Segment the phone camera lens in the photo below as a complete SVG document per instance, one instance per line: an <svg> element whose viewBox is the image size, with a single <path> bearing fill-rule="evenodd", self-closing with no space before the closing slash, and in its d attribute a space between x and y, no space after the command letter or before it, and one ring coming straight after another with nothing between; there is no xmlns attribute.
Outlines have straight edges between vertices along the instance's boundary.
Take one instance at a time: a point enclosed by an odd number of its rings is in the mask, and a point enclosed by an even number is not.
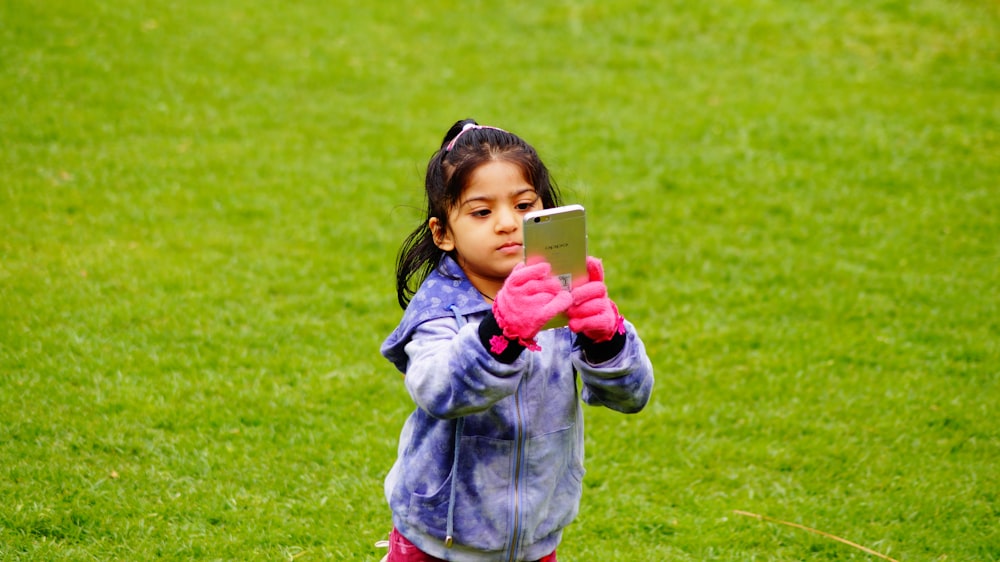
<svg viewBox="0 0 1000 562"><path fill-rule="evenodd" d="M535 223L539 223L541 219L539 218L541 217L536 217L533 219Z"/></svg>

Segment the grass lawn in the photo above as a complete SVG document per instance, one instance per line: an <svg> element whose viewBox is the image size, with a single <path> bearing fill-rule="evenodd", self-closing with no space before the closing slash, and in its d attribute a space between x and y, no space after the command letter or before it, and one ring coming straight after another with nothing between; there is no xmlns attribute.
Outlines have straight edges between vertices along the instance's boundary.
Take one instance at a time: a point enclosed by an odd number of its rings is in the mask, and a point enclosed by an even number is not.
<svg viewBox="0 0 1000 562"><path fill-rule="evenodd" d="M13 0L0 4L0 560L294 559L377 560L383 553L372 547L391 527L381 487L411 400L378 346L400 318L393 288L394 252L421 215L423 167L449 125L464 116L513 130L535 144L570 201L588 206L591 253L604 258L612 294L646 341L658 378L650 406L634 417L587 407L588 472L580 517L565 533L560 560L874 560L878 557L817 533L736 513L742 511L823 531L900 561L1000 559L1000 5L969 0L624 2L445 3L218 1L214 2Z"/></svg>

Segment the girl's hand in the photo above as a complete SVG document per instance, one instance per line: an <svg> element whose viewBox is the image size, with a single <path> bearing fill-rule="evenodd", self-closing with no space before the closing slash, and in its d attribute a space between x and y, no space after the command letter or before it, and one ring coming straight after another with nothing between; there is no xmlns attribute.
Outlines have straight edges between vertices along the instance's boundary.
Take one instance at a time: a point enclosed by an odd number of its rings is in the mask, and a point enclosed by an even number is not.
<svg viewBox="0 0 1000 562"><path fill-rule="evenodd" d="M604 274L601 261L593 257L587 257L588 281L572 289L572 302L567 311L570 329L574 332L582 334L596 343L609 341L617 334L624 334L624 322L615 304L608 296L607 288L604 282Z"/></svg>
<svg viewBox="0 0 1000 562"><path fill-rule="evenodd" d="M557 314L567 310L573 300L571 293L562 289L562 285L557 278L551 275L551 266L547 262L541 261L529 265L517 264L494 299L493 310L494 316L505 337L518 342L530 349L539 349L534 339L542 327Z"/></svg>

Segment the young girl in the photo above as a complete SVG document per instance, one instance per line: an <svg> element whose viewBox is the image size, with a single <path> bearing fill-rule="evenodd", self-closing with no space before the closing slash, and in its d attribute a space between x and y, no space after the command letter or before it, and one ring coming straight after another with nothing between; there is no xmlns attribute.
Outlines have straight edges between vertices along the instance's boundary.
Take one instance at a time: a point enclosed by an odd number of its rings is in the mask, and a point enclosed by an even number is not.
<svg viewBox="0 0 1000 562"><path fill-rule="evenodd" d="M427 218L405 241L399 253L396 275L397 297L405 311L399 325L383 344L380 352L405 374L404 382L417 407L403 426L395 463L384 483L394 522L387 561L554 561L563 528L576 517L583 486L583 424L580 400L631 414L644 408L653 386L652 366L639 337L607 295L601 262L588 257L589 281L565 292L545 262L523 264L522 221L525 212L559 206L559 195L536 151L512 133L468 120L455 123L428 164L426 176ZM569 317L569 327L541 331L540 327L561 311Z"/></svg>

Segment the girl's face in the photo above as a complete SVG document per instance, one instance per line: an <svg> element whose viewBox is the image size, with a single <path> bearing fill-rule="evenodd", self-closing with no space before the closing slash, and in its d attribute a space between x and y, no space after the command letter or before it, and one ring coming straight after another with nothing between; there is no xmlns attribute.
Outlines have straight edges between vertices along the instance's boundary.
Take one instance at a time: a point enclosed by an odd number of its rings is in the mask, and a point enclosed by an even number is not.
<svg viewBox="0 0 1000 562"><path fill-rule="evenodd" d="M430 219L429 224L436 245L445 252L454 251L458 262L474 286L487 297L493 299L516 264L523 260L523 242L522 221L526 212L543 209L543 204L533 186L526 181L520 167L512 163L503 161L491 161L480 166L473 171L457 205L450 209L447 228L443 228L437 217Z"/></svg>

